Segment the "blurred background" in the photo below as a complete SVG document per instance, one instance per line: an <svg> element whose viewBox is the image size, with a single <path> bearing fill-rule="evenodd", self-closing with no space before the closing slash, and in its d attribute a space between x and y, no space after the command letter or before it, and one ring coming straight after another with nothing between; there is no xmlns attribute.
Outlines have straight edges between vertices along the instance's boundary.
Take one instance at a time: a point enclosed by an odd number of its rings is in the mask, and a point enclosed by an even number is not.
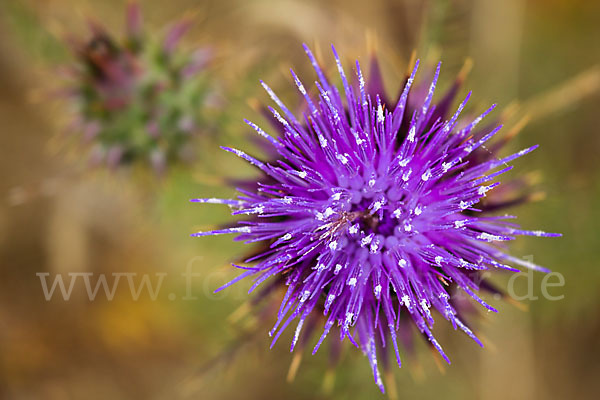
<svg viewBox="0 0 600 400"><path fill-rule="evenodd" d="M264 79L286 100L296 99L288 71L291 66L309 83L313 78L300 43L315 46L327 66L333 66L328 47L333 42L349 68L356 57L366 66L370 50L378 50L388 90L397 91L412 52L427 61L443 60L441 83L447 87L469 57L474 65L464 88L474 90L473 113L495 102L503 109L518 106L516 116L528 114L531 120L506 152L539 143L541 148L516 164L517 173L535 172L546 199L511 209L524 227L564 233L562 239L521 238L512 245L513 252L563 274L566 285L548 289L557 301L545 299L541 292L541 274L533 274L533 299L517 306L490 299L500 313L483 315L477 326L487 345L483 350L439 321L436 334L454 363L440 371L423 343L415 360L394 371L400 398L495 399L593 399L600 391L600 304L598 250L600 243L600 135L597 128L600 103L600 1L576 0L313 1L287 0L143 0L141 4L148 33L162 33L166 24L186 14L194 23L183 44L209 46L215 50L213 72L221 104L213 137L197 139L197 161L191 165L174 167L162 178L134 169L114 171L90 170L63 134L68 118L64 104L51 95L60 80L56 67L72 61L63 34L85 37L87 16L102 22L112 32L122 33L126 2L118 0L2 0L0 8L0 396L7 399L234 399L383 398L375 385L365 357L346 348L331 389L323 388L327 354L305 355L294 382L285 382L292 356L288 346L293 328L269 352L268 323L236 311L245 302L247 286L244 282L216 295L211 292L237 274L228 264L247 249L227 237L195 239L188 236L197 229L229 221L227 207L192 205L190 198L234 195L222 177L252 177L252 170L217 147L223 145L253 149L243 117L268 126L252 105L257 101L270 104L257 80ZM102 292L91 302L80 279L67 301L56 293L47 301L41 283L46 275L49 286L59 273L67 279L69 273L97 274L134 273L136 286L145 273L154 285L164 276L156 298L144 290L134 300L123 276L111 301ZM515 292L527 293L528 283L520 278ZM497 277L498 285L506 287L509 275ZM186 280L185 271L197 274Z"/></svg>

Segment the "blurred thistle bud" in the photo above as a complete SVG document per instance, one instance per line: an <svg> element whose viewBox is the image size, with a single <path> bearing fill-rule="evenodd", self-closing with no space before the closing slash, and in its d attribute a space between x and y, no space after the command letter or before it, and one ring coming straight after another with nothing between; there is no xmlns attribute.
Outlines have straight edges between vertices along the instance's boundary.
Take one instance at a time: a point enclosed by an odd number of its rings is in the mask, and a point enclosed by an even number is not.
<svg viewBox="0 0 600 400"><path fill-rule="evenodd" d="M76 61L69 69L67 95L74 105L75 113L73 128L82 135L84 141L93 144L92 162L114 168L140 161L152 166L156 172L163 173L168 165L178 161L189 161L190 143L193 137L203 126L203 110L210 91L205 70L212 57L210 49L202 48L189 51L182 50L178 46L183 35L189 30L191 23L188 18L172 24L162 39L144 33L139 5L133 2L127 9L125 36L119 41L102 26L94 22L89 23L91 37L84 41L74 38L69 39Z"/></svg>

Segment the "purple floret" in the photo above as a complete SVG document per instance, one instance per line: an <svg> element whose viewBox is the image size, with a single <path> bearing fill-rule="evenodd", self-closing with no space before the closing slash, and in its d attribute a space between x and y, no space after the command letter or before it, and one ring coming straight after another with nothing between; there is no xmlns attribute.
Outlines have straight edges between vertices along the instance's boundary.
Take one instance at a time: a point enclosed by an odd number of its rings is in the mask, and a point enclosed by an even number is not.
<svg viewBox="0 0 600 400"><path fill-rule="evenodd" d="M395 104L366 84L360 66L356 62L356 84L349 82L337 54L333 51L344 89L342 93L327 79L310 50L304 47L319 78L312 96L292 71L293 79L307 104L300 120L285 106L267 85L262 84L280 110L269 109L280 125L281 135L273 137L254 124L247 123L279 153L274 161L260 161L237 149L224 148L263 171L253 190L241 189L237 200L197 199L193 201L225 204L231 207L234 215L248 216L234 227L194 234L198 236L235 233L240 241L265 244L264 250L250 259L242 274L222 288L248 277L254 277L253 290L270 278L287 288L275 324L270 332L274 344L291 321L298 321L291 348L296 345L306 320L322 314L323 331L314 348L315 353L333 328L338 329L340 342L346 338L367 355L377 384L383 392L383 384L378 368L378 357L391 342L399 366L400 362L399 343L412 322L446 361L450 361L433 335L433 309L482 346L464 318L453 296L459 288L488 310L497 311L479 297L481 271L515 270L510 264L545 271L542 268L507 254L501 244L519 235L560 236L549 232L520 230L511 220L513 216L487 216L483 198L500 183L494 179L512 168L507 163L534 150L536 145L499 160L486 145L502 126L479 127L479 123L495 106L473 120L458 119L469 98L470 92L452 116L445 116L450 99L444 99L437 108L432 101L440 70L439 64L430 85L409 96L418 66L417 62Z"/></svg>

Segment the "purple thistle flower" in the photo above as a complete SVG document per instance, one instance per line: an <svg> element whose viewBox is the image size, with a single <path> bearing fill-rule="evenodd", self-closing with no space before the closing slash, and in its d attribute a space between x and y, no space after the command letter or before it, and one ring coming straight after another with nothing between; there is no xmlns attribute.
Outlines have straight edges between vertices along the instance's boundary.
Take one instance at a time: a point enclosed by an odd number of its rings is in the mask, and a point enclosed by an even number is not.
<svg viewBox="0 0 600 400"><path fill-rule="evenodd" d="M356 83L350 84L337 53L333 51L344 89L341 93L326 77L310 50L304 46L318 77L313 97L292 70L292 75L306 104L302 118L297 118L263 82L264 87L281 111L269 108L281 131L280 137L272 137L252 122L246 121L279 155L271 162L261 161L237 149L225 148L259 169L263 176L252 185L244 185L237 200L195 198L195 202L225 204L235 209L232 214L250 217L233 227L194 234L200 236L234 233L240 241L265 244L264 249L245 261L253 266L235 266L245 271L218 291L246 277L255 276L251 291L270 278L275 282L262 290L261 297L278 287L287 287L275 324L270 332L274 344L291 321L298 320L291 348L295 347L305 326L309 327L300 343L304 343L320 316L324 319L323 331L314 348L315 353L333 328L337 329L340 342L347 338L368 357L377 385L384 390L378 367L378 354L386 365L386 347L393 346L397 364L401 365L398 341L409 348L411 324L415 326L446 361L450 361L433 335L434 310L482 346L465 319L464 301L454 295L459 288L488 310L497 311L477 295L479 290L497 291L481 277L481 271L507 270L518 271L511 264L542 271L546 269L507 254L501 243L522 235L553 237L559 234L522 230L510 222L511 216L488 216L486 211L511 203L513 199L485 202L486 194L500 184L494 179L512 168L508 163L534 150L534 146L504 158L494 157L500 144L485 146L502 126L478 126L494 105L474 120L458 119L469 98L470 92L453 115L446 114L462 80L461 77L437 106L432 100L440 69L439 64L430 85L413 87L418 62L394 105L383 93L378 66L374 59L371 69L372 81L366 84L360 65L356 62Z"/></svg>

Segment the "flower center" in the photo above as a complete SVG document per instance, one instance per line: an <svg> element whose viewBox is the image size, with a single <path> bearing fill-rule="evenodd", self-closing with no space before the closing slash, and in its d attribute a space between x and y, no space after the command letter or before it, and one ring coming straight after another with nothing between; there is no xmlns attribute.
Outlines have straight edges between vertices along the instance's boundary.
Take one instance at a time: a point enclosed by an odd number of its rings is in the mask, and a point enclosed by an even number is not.
<svg viewBox="0 0 600 400"><path fill-rule="evenodd" d="M334 243L329 246L334 250L339 250L348 245L366 248L372 253L395 248L401 243L419 232L419 227L423 228L423 216L424 208L418 204L418 199L412 197L402 189L397 187L390 188L386 185L368 185L371 187L346 189L341 189L332 197L332 201L324 212L319 212L317 218L324 222L319 231L321 239L329 238Z"/></svg>

